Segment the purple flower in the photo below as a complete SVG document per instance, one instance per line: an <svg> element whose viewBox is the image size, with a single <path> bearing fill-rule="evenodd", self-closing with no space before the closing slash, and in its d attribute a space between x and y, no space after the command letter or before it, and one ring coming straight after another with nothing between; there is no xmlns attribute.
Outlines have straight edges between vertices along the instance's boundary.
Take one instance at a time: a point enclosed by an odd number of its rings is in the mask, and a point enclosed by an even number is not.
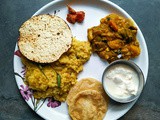
<svg viewBox="0 0 160 120"><path fill-rule="evenodd" d="M31 99L32 93L27 85L25 88L23 85L21 85L19 86L23 89L20 89L20 92L24 99L28 101L29 99L30 97Z"/></svg>
<svg viewBox="0 0 160 120"><path fill-rule="evenodd" d="M53 108L57 107L61 105L61 102L57 101L52 98L48 98L48 102L47 106Z"/></svg>

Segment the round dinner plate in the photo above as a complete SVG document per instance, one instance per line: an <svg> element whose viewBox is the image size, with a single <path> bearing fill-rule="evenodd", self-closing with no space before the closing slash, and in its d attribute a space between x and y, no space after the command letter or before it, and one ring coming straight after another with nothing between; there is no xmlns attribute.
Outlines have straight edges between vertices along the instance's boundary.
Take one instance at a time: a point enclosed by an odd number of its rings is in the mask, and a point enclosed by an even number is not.
<svg viewBox="0 0 160 120"><path fill-rule="evenodd" d="M131 60L136 63L142 70L145 78L145 82L147 80L148 68L148 52L144 37L143 36L140 29L131 17L130 15L117 5L107 0L69 0L65 1L61 0L56 0L54 1L49 3L36 12L33 16L35 15L42 14L55 14L59 16L65 20L71 28L73 36L78 40L87 41L87 29L91 27L99 25L100 21L100 19L106 16L111 13L115 13L124 17L132 19L135 25L138 29L137 37L140 43L141 50L141 54L135 59ZM20 55L17 45L16 46L14 56L14 71L17 84L20 91L20 92L25 100L32 109L43 118L49 120L70 120L70 118L68 114L68 109L66 103L61 103L61 105L57 107L53 108L50 105L51 102L57 102L55 101L51 101L48 97L47 99L37 100L32 96L31 92L25 84L24 82L25 80L24 78L25 68L21 62ZM80 78L90 77L94 78L100 81L104 70L108 65L109 64L105 61L99 58L96 54L92 54L90 60L84 65L84 69L78 76L78 80L82 79ZM119 104L110 100L109 107L107 112L104 118L104 120L114 120L119 118L125 114L134 104L136 101L130 103L124 104ZM77 11L84 11L85 13L85 18L83 22L84 23L81 23L71 24L66 21L66 16L68 12L68 10L66 6L67 4Z"/></svg>

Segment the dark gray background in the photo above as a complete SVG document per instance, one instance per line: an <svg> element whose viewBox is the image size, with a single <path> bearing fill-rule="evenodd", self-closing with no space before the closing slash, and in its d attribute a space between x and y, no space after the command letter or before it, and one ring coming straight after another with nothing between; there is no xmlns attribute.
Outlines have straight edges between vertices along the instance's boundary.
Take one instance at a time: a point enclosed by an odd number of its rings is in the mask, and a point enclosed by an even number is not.
<svg viewBox="0 0 160 120"><path fill-rule="evenodd" d="M0 3L0 120L27 120L31 119L36 120L41 120L42 118L32 111L28 105L24 101L20 94L16 84L13 72L13 54L15 46L18 36L18 30L21 24L30 17L40 8L52 0L1 0ZM160 0L110 0L115 3L121 7L131 15L136 22L140 28L145 38L147 45L149 53L149 72L146 85L144 89L142 94L139 99L130 111L121 118L121 120L142 120L140 119L147 120L156 120L160 119L160 72L159 74L160 68L160 38L159 39L160 33Z"/></svg>

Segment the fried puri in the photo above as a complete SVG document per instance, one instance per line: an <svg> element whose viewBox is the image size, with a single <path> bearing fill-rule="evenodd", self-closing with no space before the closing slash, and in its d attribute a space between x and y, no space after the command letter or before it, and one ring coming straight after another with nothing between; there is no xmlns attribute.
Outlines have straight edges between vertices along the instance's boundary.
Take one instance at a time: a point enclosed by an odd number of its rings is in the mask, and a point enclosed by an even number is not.
<svg viewBox="0 0 160 120"><path fill-rule="evenodd" d="M104 98L101 94L101 93L95 90L85 90L80 92L74 96L73 101L74 102L70 103L69 108L69 113L72 119L75 120L102 120L105 115L105 114L107 110L107 104Z"/></svg>
<svg viewBox="0 0 160 120"><path fill-rule="evenodd" d="M104 91L102 86L101 82L98 81L92 78L85 78L76 83L71 89L67 97L67 99L66 101L68 105L69 113L72 119L75 120L101 120L103 119L108 108L108 97Z"/></svg>
<svg viewBox="0 0 160 120"><path fill-rule="evenodd" d="M74 87L72 87L67 97L66 101L68 105L73 102L73 99L72 98L78 93L84 90L95 90L101 93L105 99L107 103L108 101L108 97L105 92L102 86L101 82L98 81L92 78L85 78L81 80L74 85Z"/></svg>

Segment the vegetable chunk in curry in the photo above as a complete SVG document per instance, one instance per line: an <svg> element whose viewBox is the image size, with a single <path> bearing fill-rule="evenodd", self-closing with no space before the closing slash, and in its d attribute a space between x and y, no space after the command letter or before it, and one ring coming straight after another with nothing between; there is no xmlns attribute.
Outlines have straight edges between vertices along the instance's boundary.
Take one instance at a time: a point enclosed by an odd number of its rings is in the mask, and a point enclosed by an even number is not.
<svg viewBox="0 0 160 120"><path fill-rule="evenodd" d="M130 58L134 58L138 56L139 55L141 51L140 48L139 43L136 37L137 31L137 29L133 24L131 20L124 18L116 14L111 14L100 20L100 25L92 27L93 28L88 29L88 39L91 44L94 53L95 51L101 58L106 59L109 63L115 60L120 59L125 59L129 60Z"/></svg>

